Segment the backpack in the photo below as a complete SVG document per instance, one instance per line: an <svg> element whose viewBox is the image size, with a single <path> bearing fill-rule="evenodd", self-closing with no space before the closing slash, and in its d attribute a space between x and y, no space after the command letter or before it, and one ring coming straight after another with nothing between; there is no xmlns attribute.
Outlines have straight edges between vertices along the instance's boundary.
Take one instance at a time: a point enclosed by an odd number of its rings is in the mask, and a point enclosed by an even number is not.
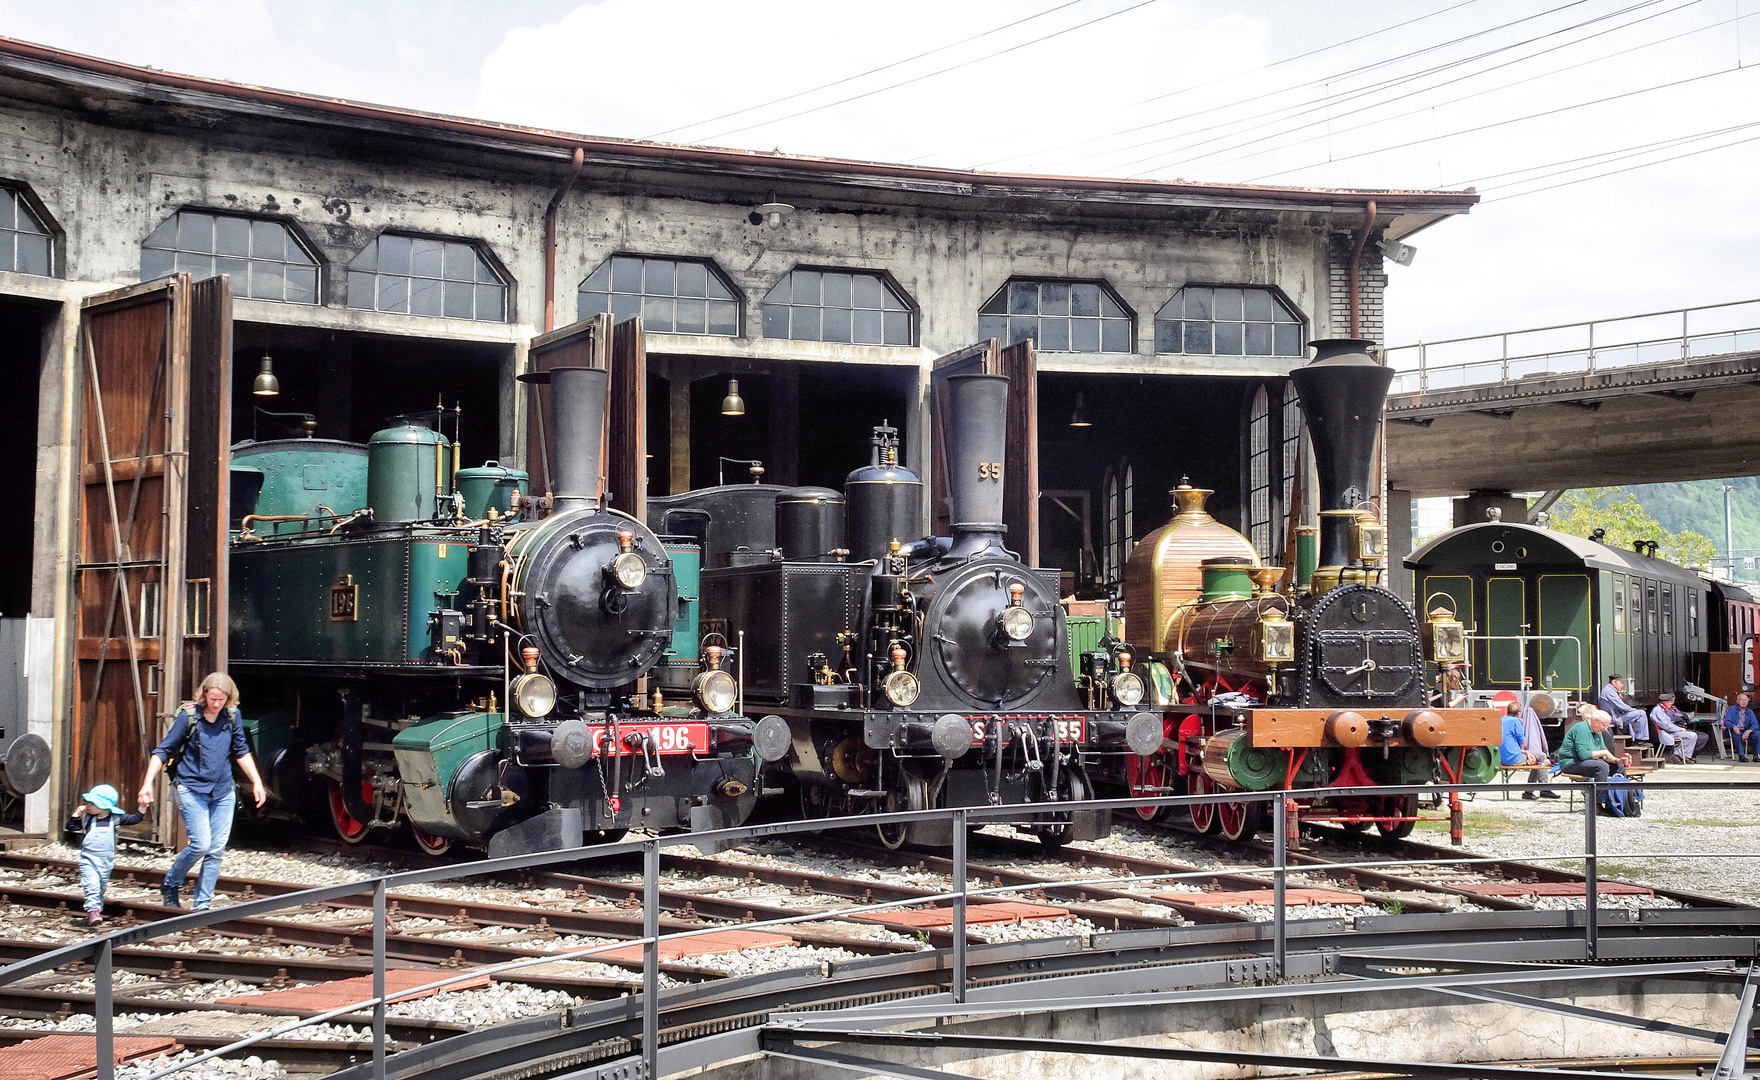
<svg viewBox="0 0 1760 1080"><path fill-rule="evenodd" d="M166 764L165 774L172 783L177 783L177 770L196 736L198 724L202 722L195 702L185 702L179 707L178 717L187 716L186 730L184 735L172 752ZM230 738L235 709L231 707L224 707L219 723L223 732Z"/></svg>
<svg viewBox="0 0 1760 1080"><path fill-rule="evenodd" d="M1600 796L1600 805L1614 816L1634 818L1641 817L1644 794L1641 787L1629 780L1615 777L1611 782L1614 786L1605 789Z"/></svg>

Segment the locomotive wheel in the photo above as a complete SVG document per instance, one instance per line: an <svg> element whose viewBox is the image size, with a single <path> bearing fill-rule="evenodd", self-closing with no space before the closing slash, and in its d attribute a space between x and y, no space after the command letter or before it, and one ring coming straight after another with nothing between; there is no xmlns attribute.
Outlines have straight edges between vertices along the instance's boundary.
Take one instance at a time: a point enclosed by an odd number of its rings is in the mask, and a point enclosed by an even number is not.
<svg viewBox="0 0 1760 1080"><path fill-rule="evenodd" d="M1232 841L1252 838L1264 824L1264 803L1229 802L1218 805L1216 815L1222 835Z"/></svg>
<svg viewBox="0 0 1760 1080"><path fill-rule="evenodd" d="M427 832L412 822L410 827L412 836L420 850L428 855L437 856L446 854L450 849L452 842L450 838L438 836Z"/></svg>
<svg viewBox="0 0 1760 1080"><path fill-rule="evenodd" d="M1390 840L1402 839L1410 835L1415 827L1415 817L1418 807L1417 795L1411 795L1388 797L1383 800L1383 808L1390 816L1376 820L1376 827L1382 836Z"/></svg>
<svg viewBox="0 0 1760 1080"><path fill-rule="evenodd" d="M1195 804L1189 807L1193 826L1202 832L1215 835L1220 829L1216 804ZM1194 795L1207 795L1213 793L1213 787L1206 776L1200 773L1192 773L1189 777L1190 793Z"/></svg>
<svg viewBox="0 0 1760 1080"><path fill-rule="evenodd" d="M893 852L905 848L910 826L906 823L894 823L875 826L878 838L883 847ZM898 792L889 792L886 799L886 812L897 812L906 809Z"/></svg>
<svg viewBox="0 0 1760 1080"><path fill-rule="evenodd" d="M1168 772L1164 759L1158 755L1151 757L1141 757L1133 754L1126 758L1125 773L1131 797L1146 798L1159 797L1167 793L1159 789L1167 786ZM1170 808L1163 806L1138 806L1134 811L1138 818L1145 822L1153 822L1164 818Z"/></svg>
<svg viewBox="0 0 1760 1080"><path fill-rule="evenodd" d="M339 838L350 844L359 844L365 841L371 831L370 823L358 820L349 809L344 801L340 784L332 780L328 785L328 799L331 821ZM375 798L371 783L363 780L361 784L361 797L370 806Z"/></svg>

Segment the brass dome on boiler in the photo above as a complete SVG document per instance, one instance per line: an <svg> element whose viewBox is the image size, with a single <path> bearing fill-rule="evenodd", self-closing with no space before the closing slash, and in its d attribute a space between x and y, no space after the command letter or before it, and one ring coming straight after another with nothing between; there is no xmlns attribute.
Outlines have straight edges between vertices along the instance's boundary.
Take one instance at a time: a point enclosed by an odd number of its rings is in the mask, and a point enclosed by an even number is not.
<svg viewBox="0 0 1760 1080"><path fill-rule="evenodd" d="M1262 565L1258 554L1246 536L1216 520L1204 507L1213 490L1193 487L1184 481L1170 492L1177 508L1173 519L1135 544L1127 561L1125 580L1125 622L1135 641L1158 653L1168 649L1172 615L1181 604L1198 599L1203 592L1202 564L1205 559L1228 557L1244 558L1253 569Z"/></svg>

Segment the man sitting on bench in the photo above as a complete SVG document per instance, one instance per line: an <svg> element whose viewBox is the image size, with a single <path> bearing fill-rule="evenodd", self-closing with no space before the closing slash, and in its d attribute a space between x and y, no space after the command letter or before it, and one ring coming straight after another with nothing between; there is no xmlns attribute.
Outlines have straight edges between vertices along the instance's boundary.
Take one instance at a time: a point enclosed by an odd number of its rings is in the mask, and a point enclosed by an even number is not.
<svg viewBox="0 0 1760 1080"><path fill-rule="evenodd" d="M1604 781L1613 775L1625 776L1624 764L1616 757L1609 746L1604 733L1612 726L1612 718L1606 710L1596 709L1589 713L1588 718L1572 726L1562 738L1558 753L1561 773L1580 776L1597 781Z"/></svg>
<svg viewBox="0 0 1760 1080"><path fill-rule="evenodd" d="M1548 760L1543 756L1528 750L1528 726L1521 703L1512 696L1506 703L1506 714L1502 722L1501 764L1505 766L1530 765L1535 766L1528 774L1527 782L1532 785L1546 781ZM1523 792L1522 799L1533 800L1542 797L1557 799L1559 794L1549 789L1537 793L1532 790Z"/></svg>

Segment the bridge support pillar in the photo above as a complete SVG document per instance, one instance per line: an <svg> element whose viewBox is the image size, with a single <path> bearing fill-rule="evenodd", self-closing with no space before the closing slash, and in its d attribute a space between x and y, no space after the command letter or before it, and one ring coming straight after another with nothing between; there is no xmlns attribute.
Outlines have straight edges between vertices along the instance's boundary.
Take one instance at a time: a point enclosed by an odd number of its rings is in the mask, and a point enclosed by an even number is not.
<svg viewBox="0 0 1760 1080"><path fill-rule="evenodd" d="M1387 585L1403 599L1412 602L1414 573L1403 565L1403 560L1414 548L1413 517L1413 499L1410 492L1389 487L1385 494L1385 507L1386 544L1388 551L1388 572Z"/></svg>

